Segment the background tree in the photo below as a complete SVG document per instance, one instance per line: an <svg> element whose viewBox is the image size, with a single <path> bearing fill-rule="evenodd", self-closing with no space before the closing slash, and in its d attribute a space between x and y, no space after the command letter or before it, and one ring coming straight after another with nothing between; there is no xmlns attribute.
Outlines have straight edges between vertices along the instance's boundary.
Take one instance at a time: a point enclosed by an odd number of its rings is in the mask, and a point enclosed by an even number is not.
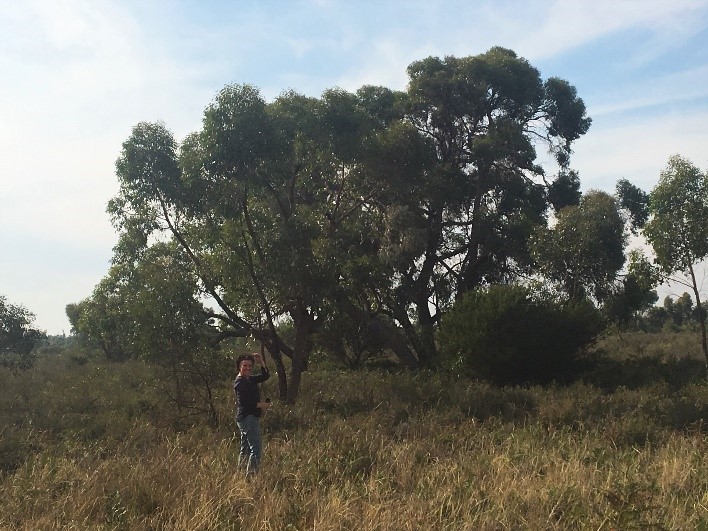
<svg viewBox="0 0 708 531"><path fill-rule="evenodd" d="M532 252L539 266L539 272L555 283L572 299L578 300L587 297L592 297L595 301L602 302L609 296L625 260L624 248L626 243L624 224L618 205L614 198L605 192L597 191L588 191L581 199L579 205L566 207L559 211L556 224L551 228L539 228L532 241Z"/></svg>
<svg viewBox="0 0 708 531"><path fill-rule="evenodd" d="M700 290L695 268L698 263L708 257L708 174L702 171L686 159L676 155L670 158L666 168L661 172L659 182L650 194L649 201L650 218L643 231L656 256L655 262L661 272L665 277L686 285L692 289L699 318L702 342L702 347L708 374L708 342L706 336L706 317L700 295ZM684 278L675 277L676 273L684 274Z"/></svg>
<svg viewBox="0 0 708 531"><path fill-rule="evenodd" d="M676 299L669 296L665 297L661 306L653 306L646 311L637 322L637 328L646 331L657 332L665 330L677 332L683 330L695 328L699 322L699 316L690 294L686 292Z"/></svg>
<svg viewBox="0 0 708 531"><path fill-rule="evenodd" d="M163 367L167 372L171 388L165 389L182 415L205 412L215 425L219 418L214 399L214 385L233 373L230 352L224 352L217 348L218 331L210 323L211 311L202 304L190 261L173 242L163 242L147 247L136 262L114 264L109 273L99 284L90 298L68 308L67 313L78 336L91 345L99 346L109 360L122 361L129 358L146 360Z"/></svg>
<svg viewBox="0 0 708 531"><path fill-rule="evenodd" d="M629 263L626 272L605 300L603 306L604 313L609 322L617 325L621 328L626 328L632 325L636 325L636 318L650 312L654 304L659 300L655 288L658 282L654 269L639 250L634 250L629 253Z"/></svg>
<svg viewBox="0 0 708 531"><path fill-rule="evenodd" d="M71 325L72 332L83 347L99 349L108 360L120 362L135 356L132 350L132 321L124 305L126 301L123 300L124 291L119 284L119 274L116 267L112 267L108 273L93 290L92 296L79 302L67 305L66 313Z"/></svg>
<svg viewBox="0 0 708 531"><path fill-rule="evenodd" d="M675 329L678 330L688 325L696 317L692 299L689 293L685 292L674 301L672 298L667 296L664 300L664 308L668 314L672 322Z"/></svg>
<svg viewBox="0 0 708 531"><path fill-rule="evenodd" d="M5 296L0 295L0 366L8 367L14 369L27 369L31 367L34 361L33 350L47 334L33 327L34 315L21 305L15 305L8 302Z"/></svg>
<svg viewBox="0 0 708 531"><path fill-rule="evenodd" d="M676 315L675 320L679 326L683 326L687 325L692 321L698 321L700 317L693 303L692 297L689 293L685 292L676 300Z"/></svg>

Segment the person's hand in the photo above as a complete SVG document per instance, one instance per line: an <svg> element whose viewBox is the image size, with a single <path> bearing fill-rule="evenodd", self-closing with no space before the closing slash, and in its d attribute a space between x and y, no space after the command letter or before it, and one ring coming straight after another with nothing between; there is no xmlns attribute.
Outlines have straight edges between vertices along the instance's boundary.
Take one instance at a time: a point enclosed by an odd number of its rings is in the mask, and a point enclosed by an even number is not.
<svg viewBox="0 0 708 531"><path fill-rule="evenodd" d="M259 365L263 366L264 364L264 360L262 354L259 352L255 352L253 355L255 360Z"/></svg>
<svg viewBox="0 0 708 531"><path fill-rule="evenodd" d="M270 409L271 405L272 405L271 402L265 401L261 402L258 402L257 405L258 408L264 411Z"/></svg>

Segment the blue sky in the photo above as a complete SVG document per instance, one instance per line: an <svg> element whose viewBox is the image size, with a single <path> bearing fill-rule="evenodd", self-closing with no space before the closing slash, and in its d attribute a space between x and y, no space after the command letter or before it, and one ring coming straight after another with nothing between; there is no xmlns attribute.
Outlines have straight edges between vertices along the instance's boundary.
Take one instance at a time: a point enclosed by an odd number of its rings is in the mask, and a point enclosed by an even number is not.
<svg viewBox="0 0 708 531"><path fill-rule="evenodd" d="M175 0L0 0L0 292L12 303L21 304L36 314L36 326L53 334L70 332L64 305L84 299L107 271L116 237L104 208L117 189L113 165L133 125L141 121L163 120L179 139L200 127L202 111L226 83L256 84L268 100L290 88L314 97L334 86L353 91L366 83L405 89L407 64L428 56L475 55L497 45L513 49L539 69L543 77L560 76L576 86L594 122L588 134L576 143L572 166L579 171L583 187L612 191L617 180L624 177L649 192L671 154L681 153L705 171L708 166L708 0L469 0L465 1L319 0L201 1Z"/></svg>

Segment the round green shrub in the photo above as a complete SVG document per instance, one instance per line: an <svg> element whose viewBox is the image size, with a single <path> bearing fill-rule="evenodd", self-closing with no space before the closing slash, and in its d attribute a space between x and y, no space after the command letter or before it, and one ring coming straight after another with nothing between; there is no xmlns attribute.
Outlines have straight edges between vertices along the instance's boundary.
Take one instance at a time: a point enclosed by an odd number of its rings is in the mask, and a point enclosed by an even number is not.
<svg viewBox="0 0 708 531"><path fill-rule="evenodd" d="M495 285L486 289L469 292L443 317L439 336L440 348L444 358L452 368L464 374L501 385L539 383L571 380L578 367L579 355L583 348L591 344L605 327L600 313L590 301L561 301L548 297L533 296L529 289L519 285Z"/></svg>

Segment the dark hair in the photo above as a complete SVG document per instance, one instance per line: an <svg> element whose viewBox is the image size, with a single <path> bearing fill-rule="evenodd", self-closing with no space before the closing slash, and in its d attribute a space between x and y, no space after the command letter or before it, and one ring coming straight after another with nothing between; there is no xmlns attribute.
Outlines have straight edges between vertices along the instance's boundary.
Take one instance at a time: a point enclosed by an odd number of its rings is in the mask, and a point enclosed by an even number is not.
<svg viewBox="0 0 708 531"><path fill-rule="evenodd" d="M243 361L248 360L252 362L253 363L255 363L255 357L250 354L244 354L246 355L241 355L237 358L236 363L236 368L240 370L240 366Z"/></svg>

